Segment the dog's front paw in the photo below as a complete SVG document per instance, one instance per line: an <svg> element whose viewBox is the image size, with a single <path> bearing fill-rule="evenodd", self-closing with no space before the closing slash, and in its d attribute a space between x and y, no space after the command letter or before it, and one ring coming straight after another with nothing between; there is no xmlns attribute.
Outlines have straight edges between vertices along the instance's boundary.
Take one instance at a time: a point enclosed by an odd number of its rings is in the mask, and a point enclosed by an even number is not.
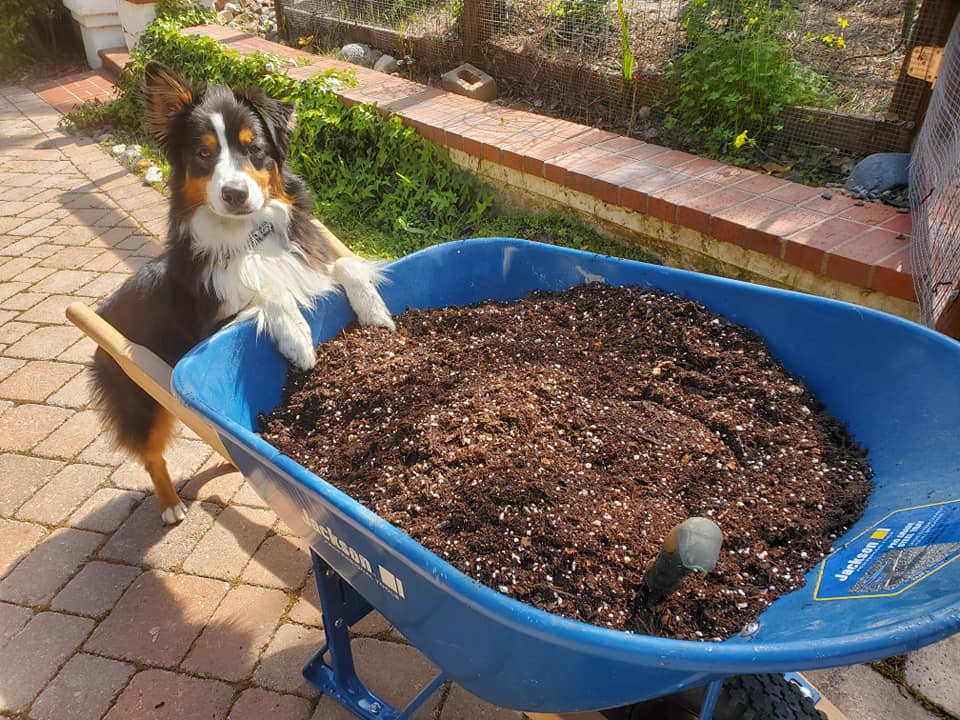
<svg viewBox="0 0 960 720"><path fill-rule="evenodd" d="M384 303L377 296L376 300L380 300L379 303L374 303L375 307L366 308L367 312L358 313L358 319L361 325L386 328L392 331L396 331L396 325Z"/></svg>
<svg viewBox="0 0 960 720"><path fill-rule="evenodd" d="M178 501L176 505L163 509L161 513L161 518L164 524L171 525L176 524L185 518L187 509L182 501Z"/></svg>
<svg viewBox="0 0 960 720"><path fill-rule="evenodd" d="M282 355L294 366L302 371L307 371L313 368L316 363L316 355L311 343L307 342L295 342L287 343L279 348Z"/></svg>

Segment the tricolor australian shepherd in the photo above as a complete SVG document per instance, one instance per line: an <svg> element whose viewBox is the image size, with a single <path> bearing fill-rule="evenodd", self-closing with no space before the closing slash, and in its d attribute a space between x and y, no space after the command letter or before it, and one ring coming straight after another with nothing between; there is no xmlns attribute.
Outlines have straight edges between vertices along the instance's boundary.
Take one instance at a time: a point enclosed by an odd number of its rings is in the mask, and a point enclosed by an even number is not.
<svg viewBox="0 0 960 720"><path fill-rule="evenodd" d="M389 312L376 289L377 266L354 255L311 217L312 199L302 180L286 169L285 160L293 128L293 107L256 92L237 92L219 85L195 89L164 66L152 62L145 69L144 93L146 125L165 152L171 169L169 230L164 253L141 269L99 307L99 314L132 341L144 345L172 366L192 347L230 319L256 318L257 327L270 337L281 354L302 371L316 363L310 330L301 312L320 295L342 287L361 324L395 328ZM119 445L140 459L152 478L164 522L175 523L184 517L186 510L171 481L163 456L174 426L174 418L126 375L109 355L98 348L92 368L94 395Z"/></svg>

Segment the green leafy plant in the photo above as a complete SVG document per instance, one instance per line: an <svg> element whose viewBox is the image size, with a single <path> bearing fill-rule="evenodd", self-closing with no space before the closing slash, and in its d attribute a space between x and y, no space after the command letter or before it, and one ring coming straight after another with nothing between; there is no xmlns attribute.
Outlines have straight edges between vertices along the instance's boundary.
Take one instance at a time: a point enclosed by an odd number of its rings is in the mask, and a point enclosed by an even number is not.
<svg viewBox="0 0 960 720"><path fill-rule="evenodd" d="M157 4L156 15L158 19L171 21L182 27L187 27L209 23L216 21L216 13L210 7L184 0L162 0Z"/></svg>
<svg viewBox="0 0 960 720"><path fill-rule="evenodd" d="M674 90L669 108L671 117L668 127L689 149L734 162L744 161L737 154L743 147L756 148L780 128L778 117L785 107L793 105L826 105L831 98L828 79L791 57L783 32L793 24L793 12L787 3L772 4L761 0L694 0L683 19L690 47L675 59L667 73Z"/></svg>

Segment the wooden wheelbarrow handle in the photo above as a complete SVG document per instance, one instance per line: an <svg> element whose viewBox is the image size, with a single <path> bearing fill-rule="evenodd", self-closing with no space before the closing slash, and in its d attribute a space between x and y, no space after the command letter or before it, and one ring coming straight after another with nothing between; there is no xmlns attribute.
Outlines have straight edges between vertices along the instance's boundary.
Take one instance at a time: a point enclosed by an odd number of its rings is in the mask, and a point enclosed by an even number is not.
<svg viewBox="0 0 960 720"><path fill-rule="evenodd" d="M112 357L129 377L163 407L174 415L206 442L227 461L233 463L218 434L198 415L179 402L170 391L171 385L172 368L148 348L130 341L83 302L74 302L66 308L66 317Z"/></svg>

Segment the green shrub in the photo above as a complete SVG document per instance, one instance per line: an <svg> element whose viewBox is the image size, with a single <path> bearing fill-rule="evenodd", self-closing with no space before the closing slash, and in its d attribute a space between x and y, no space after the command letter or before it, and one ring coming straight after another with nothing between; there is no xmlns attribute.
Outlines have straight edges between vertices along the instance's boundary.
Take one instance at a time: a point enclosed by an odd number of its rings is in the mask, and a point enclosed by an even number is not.
<svg viewBox="0 0 960 720"><path fill-rule="evenodd" d="M694 151L733 161L738 159L732 154L746 143L752 146L767 139L780 128L776 120L784 108L791 105L824 105L830 101L829 83L827 79L791 57L783 32L793 24L793 14L786 2L775 6L753 0L694 0L683 19L687 30L688 48L674 60L667 74L673 86L669 125L676 139Z"/></svg>

